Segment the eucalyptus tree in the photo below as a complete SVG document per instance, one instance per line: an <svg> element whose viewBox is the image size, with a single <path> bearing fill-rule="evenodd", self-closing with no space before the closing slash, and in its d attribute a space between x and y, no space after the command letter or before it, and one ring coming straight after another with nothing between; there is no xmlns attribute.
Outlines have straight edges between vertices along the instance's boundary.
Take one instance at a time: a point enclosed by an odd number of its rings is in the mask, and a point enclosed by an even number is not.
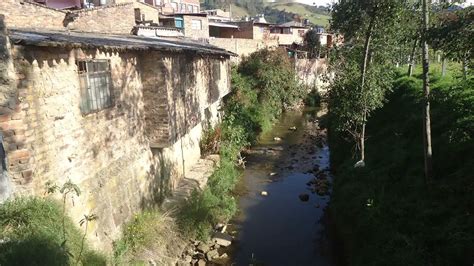
<svg viewBox="0 0 474 266"><path fill-rule="evenodd" d="M365 157L366 124L371 112L382 105L385 98L385 93L391 88L390 84L393 77L390 70L396 53L393 52L400 42L402 24L404 17L403 15L409 1L403 0L341 0L333 6L331 29L344 36L345 46L336 50L332 62L332 69L335 75L332 85L330 94L332 106L330 107L338 129L347 133L354 139L359 155L359 160L356 166L364 166Z"/></svg>

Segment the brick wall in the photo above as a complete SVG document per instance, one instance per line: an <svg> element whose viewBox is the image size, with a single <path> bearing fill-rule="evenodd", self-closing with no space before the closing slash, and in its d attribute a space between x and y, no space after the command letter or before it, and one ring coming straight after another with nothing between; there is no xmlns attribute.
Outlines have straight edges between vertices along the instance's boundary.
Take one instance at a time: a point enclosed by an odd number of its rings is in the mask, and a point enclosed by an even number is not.
<svg viewBox="0 0 474 266"><path fill-rule="evenodd" d="M66 18L67 22L67 27L72 30L80 31L93 32L113 33L120 34L130 34L134 26L136 25L135 20L135 10L134 3L126 3L109 6L98 7L91 9L86 9L70 12Z"/></svg>
<svg viewBox="0 0 474 266"><path fill-rule="evenodd" d="M261 40L243 39L235 38L231 39L225 38L210 38L209 43L216 46L227 50L237 54L241 57L248 55L260 49L267 48L278 47L278 40ZM238 60L240 58L233 58L234 60Z"/></svg>
<svg viewBox="0 0 474 266"><path fill-rule="evenodd" d="M159 9L148 4L140 2L134 2L134 7L135 9L139 9L140 14L142 14L145 16L145 20L150 21L148 20L152 20L154 23L158 23L159 21Z"/></svg>
<svg viewBox="0 0 474 266"><path fill-rule="evenodd" d="M91 50L21 46L13 46L11 60L2 60L0 66L0 77L10 77L0 79L1 109L0 133L4 136L4 144L8 160L8 172L12 179L13 193L44 196L46 181L52 181L60 186L68 180L79 185L83 193L74 199L74 205L68 203L67 209L74 220L78 220L85 214L97 214L99 219L90 224L89 240L99 248L110 249L112 240L120 235L120 226L142 208L155 205L163 192L175 187L184 172L200 158L199 142L205 118L215 122L217 118L217 108L221 99L230 89L228 60L216 58L198 57L176 53L164 54L156 52L139 53L110 50ZM85 116L80 109L80 85L76 60L87 58L106 59L110 61L112 71L114 106ZM150 144L151 134L165 134L169 132L170 141L166 147L155 149ZM0 55L9 51L4 33L0 38ZM1 182L0 178L0 196L5 196ZM211 117L205 117L206 109L212 113Z"/></svg>
<svg viewBox="0 0 474 266"><path fill-rule="evenodd" d="M17 108L17 100L16 90L14 86L14 71L11 52L10 51L10 43L7 35L6 34L6 28L4 22L5 17L0 14L0 92L1 98L0 105L0 127L1 131L0 138L0 203L10 196L12 190L11 181L7 171L8 169L8 161L6 157L6 149L17 155L21 154L21 149L19 152L15 139L21 136L22 130L21 125L16 124L15 120L17 117L14 113Z"/></svg>
<svg viewBox="0 0 474 266"><path fill-rule="evenodd" d="M207 17L199 16L193 16L183 15L184 25L184 32L185 36L190 38L197 39L208 39L209 37L209 28L208 21ZM201 23L201 29L193 29L192 24L193 19L195 21L200 21Z"/></svg>
<svg viewBox="0 0 474 266"><path fill-rule="evenodd" d="M6 23L9 27L28 28L39 28L62 29L65 16L65 12L46 7L38 4L25 2L20 0L2 0L0 3L0 14L4 14Z"/></svg>

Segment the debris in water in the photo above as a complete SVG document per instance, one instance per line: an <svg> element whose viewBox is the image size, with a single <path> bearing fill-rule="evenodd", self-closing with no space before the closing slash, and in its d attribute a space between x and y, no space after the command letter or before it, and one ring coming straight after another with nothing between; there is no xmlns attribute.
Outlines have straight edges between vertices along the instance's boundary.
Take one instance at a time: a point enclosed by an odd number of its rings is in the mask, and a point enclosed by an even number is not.
<svg viewBox="0 0 474 266"><path fill-rule="evenodd" d="M297 130L296 126L293 126L289 128L289 130L296 131Z"/></svg>
<svg viewBox="0 0 474 266"><path fill-rule="evenodd" d="M268 196L268 192L266 191L262 191L261 194L263 196Z"/></svg>
<svg viewBox="0 0 474 266"><path fill-rule="evenodd" d="M279 137L274 137L274 141L281 141L281 138Z"/></svg>
<svg viewBox="0 0 474 266"><path fill-rule="evenodd" d="M270 176L274 176L278 174L274 172L272 172L271 171Z"/></svg>

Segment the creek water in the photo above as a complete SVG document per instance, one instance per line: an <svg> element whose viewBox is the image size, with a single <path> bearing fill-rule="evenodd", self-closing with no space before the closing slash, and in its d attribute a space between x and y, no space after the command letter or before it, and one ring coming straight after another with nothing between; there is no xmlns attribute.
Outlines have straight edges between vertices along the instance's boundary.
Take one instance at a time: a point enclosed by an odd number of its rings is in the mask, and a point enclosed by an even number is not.
<svg viewBox="0 0 474 266"><path fill-rule="evenodd" d="M330 247L323 221L324 210L330 200L328 195L321 196L312 192L307 184L310 180L315 180L315 175L324 175L325 180L332 181L329 172L329 150L326 144L326 131L319 128L317 117L322 113L317 109L307 109L303 111L285 112L269 132L261 136L258 143L245 155L246 165L240 186L239 213L231 222L231 230L235 233L236 243L230 252L233 265L332 265ZM309 201L302 201L299 196L303 194L309 195Z"/></svg>

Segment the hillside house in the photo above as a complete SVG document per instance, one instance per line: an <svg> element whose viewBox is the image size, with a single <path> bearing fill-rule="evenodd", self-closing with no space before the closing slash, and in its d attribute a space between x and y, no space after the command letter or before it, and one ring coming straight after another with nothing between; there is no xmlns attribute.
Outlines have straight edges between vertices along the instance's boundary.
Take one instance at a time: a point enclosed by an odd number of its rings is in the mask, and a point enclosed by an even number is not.
<svg viewBox="0 0 474 266"><path fill-rule="evenodd" d="M18 29L12 28L7 31L0 15L0 94L0 133L3 174L0 178L0 198L4 199L10 195L44 195L46 181L60 185L69 180L78 185L84 193L66 207L75 221L88 212L98 215L98 220L92 223L89 238L97 247L111 248L112 240L119 236L120 226L142 208L155 205L167 190L173 189L186 172L200 157L199 142L204 126L219 119L219 106L223 97L230 92L229 61L231 53L213 46L181 40L166 40L133 36L95 33L67 32L58 30Z"/></svg>
<svg viewBox="0 0 474 266"><path fill-rule="evenodd" d="M301 23L295 22L290 22L278 25L272 25L270 28L270 38L278 40L280 46L290 46L295 43L296 44L302 44L304 40L304 37L309 28Z"/></svg>

